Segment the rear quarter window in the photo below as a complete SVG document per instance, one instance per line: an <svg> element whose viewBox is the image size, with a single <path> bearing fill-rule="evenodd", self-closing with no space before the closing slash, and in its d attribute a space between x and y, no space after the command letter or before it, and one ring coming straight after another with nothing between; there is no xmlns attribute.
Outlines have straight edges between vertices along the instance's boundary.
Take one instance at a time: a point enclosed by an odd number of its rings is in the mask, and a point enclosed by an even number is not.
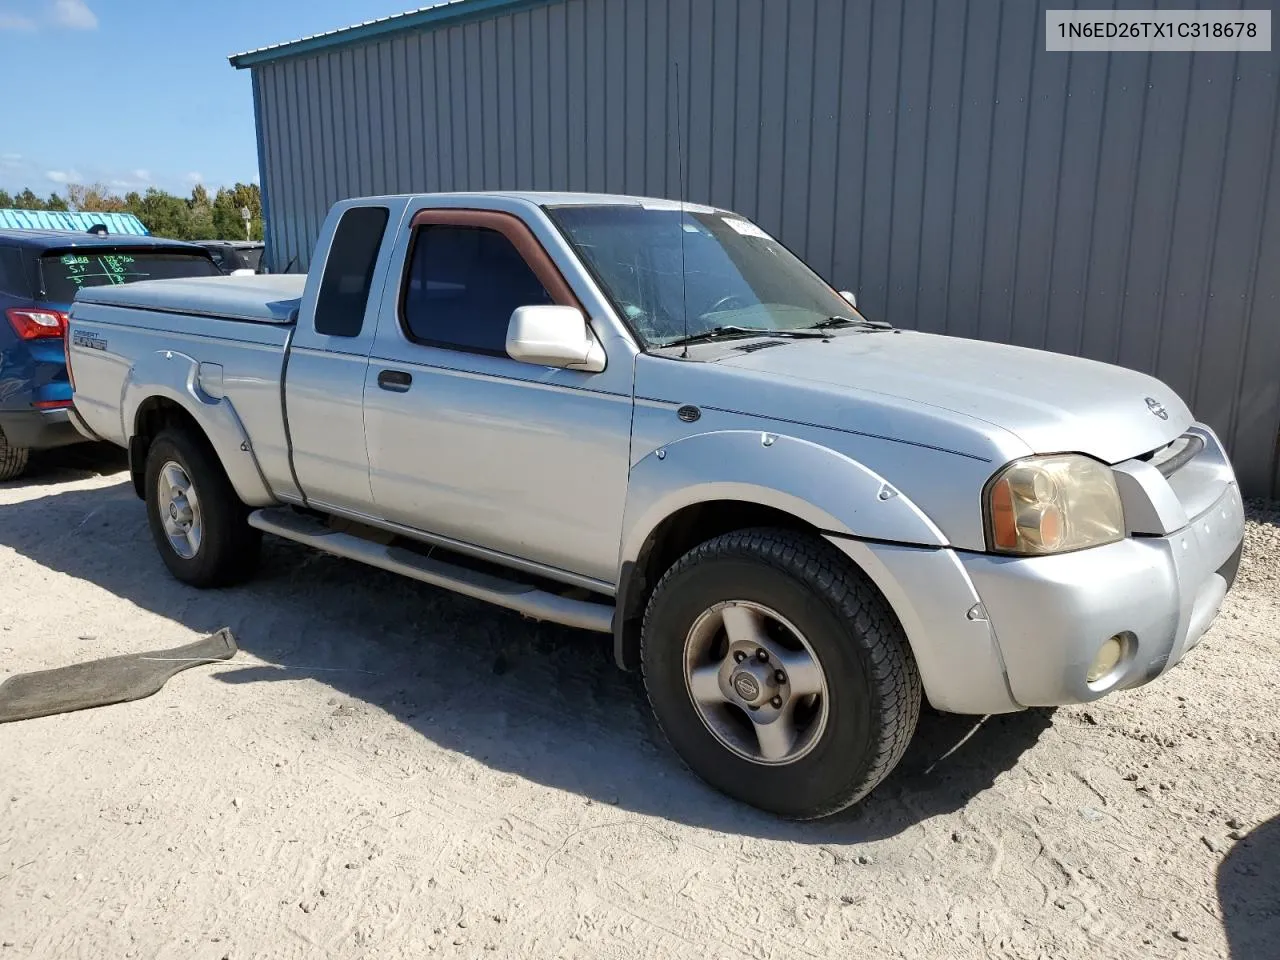
<svg viewBox="0 0 1280 960"><path fill-rule="evenodd" d="M24 266L24 259L21 250L15 247L0 246L0 294L26 299L31 296L30 286Z"/></svg>
<svg viewBox="0 0 1280 960"><path fill-rule="evenodd" d="M361 332L375 266L389 215L386 207L353 207L344 212L336 228L324 269L315 312L315 329L318 334L330 336L355 337Z"/></svg>

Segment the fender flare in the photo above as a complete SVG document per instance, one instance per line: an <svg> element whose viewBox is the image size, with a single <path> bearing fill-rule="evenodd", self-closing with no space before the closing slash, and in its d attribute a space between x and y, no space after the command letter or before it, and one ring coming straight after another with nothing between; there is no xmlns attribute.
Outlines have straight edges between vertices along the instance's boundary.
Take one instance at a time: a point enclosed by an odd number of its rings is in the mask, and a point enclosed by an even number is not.
<svg viewBox="0 0 1280 960"><path fill-rule="evenodd" d="M649 453L631 468L620 549L614 636L615 661L622 667L631 667L638 636L632 608L639 602L640 568L646 547L665 522L682 509L702 503L729 501L752 503L784 512L823 532L843 537L934 547L946 547L947 538L921 509L878 473L855 460L820 444L786 435L758 431L730 430L691 435Z"/></svg>
<svg viewBox="0 0 1280 960"><path fill-rule="evenodd" d="M758 431L730 430L691 435L652 452L631 467L618 566L637 560L645 543L662 522L684 507L717 500L742 500L782 510L824 531L850 537L937 547L947 546L947 539L929 517L884 477L855 460L820 444L790 436Z"/></svg>
<svg viewBox="0 0 1280 960"><path fill-rule="evenodd" d="M135 361L124 380L120 405L122 434L126 439L132 463L137 445L135 439L138 411L147 401L160 398L173 402L190 415L208 439L239 498L249 506L265 506L276 502L258 464L248 434L230 399L211 395L201 384L201 363L192 357L175 350L163 350L147 354Z"/></svg>

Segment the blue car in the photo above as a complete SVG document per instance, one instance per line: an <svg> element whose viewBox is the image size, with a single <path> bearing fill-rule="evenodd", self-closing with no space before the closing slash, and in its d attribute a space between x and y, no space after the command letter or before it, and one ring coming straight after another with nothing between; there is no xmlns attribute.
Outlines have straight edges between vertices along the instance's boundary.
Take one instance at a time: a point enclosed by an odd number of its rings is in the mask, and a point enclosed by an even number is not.
<svg viewBox="0 0 1280 960"><path fill-rule="evenodd" d="M0 229L0 379L0 481L15 479L25 470L29 452L79 442L84 439L67 419L73 393L65 362L67 312L78 288L151 279L221 275L208 251L194 244L143 236L62 231Z"/></svg>

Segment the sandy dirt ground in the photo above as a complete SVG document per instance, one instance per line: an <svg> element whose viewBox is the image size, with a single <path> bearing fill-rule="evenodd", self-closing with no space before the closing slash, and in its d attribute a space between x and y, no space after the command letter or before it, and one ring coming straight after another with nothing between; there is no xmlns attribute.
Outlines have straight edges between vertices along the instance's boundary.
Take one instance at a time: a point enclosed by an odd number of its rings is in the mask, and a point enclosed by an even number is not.
<svg viewBox="0 0 1280 960"><path fill-rule="evenodd" d="M716 795L688 773L660 739L636 679L614 670L603 638L545 626L354 564L269 540L260 578L234 591L200 592L171 581L157 556L118 455L87 448L48 458L23 482L0 486L0 675L181 644L230 625L243 650L229 663L186 670L145 701L0 726L0 958L542 958L853 958L1280 957L1280 514L1256 507L1240 581L1212 632L1181 667L1149 687L1085 707L978 720L929 714L898 772L854 812L816 825L783 823Z"/></svg>

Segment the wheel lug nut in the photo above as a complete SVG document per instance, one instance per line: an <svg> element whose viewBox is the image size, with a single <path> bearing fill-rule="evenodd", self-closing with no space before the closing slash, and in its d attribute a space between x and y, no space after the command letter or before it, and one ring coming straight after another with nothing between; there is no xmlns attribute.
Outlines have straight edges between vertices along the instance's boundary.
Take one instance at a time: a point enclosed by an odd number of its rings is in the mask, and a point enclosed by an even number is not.
<svg viewBox="0 0 1280 960"><path fill-rule="evenodd" d="M769 658L768 652L764 648L759 648L756 653L757 660L762 663L767 662Z"/></svg>
<svg viewBox="0 0 1280 960"><path fill-rule="evenodd" d="M735 661L739 663L743 662L746 658L746 653L740 650L734 653L734 657Z"/></svg>
<svg viewBox="0 0 1280 960"><path fill-rule="evenodd" d="M774 696L770 702L774 708L781 708L783 702L781 696Z"/></svg>
<svg viewBox="0 0 1280 960"><path fill-rule="evenodd" d="M774 676L775 682L781 685L786 683L787 681L785 673L781 670L776 670Z"/></svg>

